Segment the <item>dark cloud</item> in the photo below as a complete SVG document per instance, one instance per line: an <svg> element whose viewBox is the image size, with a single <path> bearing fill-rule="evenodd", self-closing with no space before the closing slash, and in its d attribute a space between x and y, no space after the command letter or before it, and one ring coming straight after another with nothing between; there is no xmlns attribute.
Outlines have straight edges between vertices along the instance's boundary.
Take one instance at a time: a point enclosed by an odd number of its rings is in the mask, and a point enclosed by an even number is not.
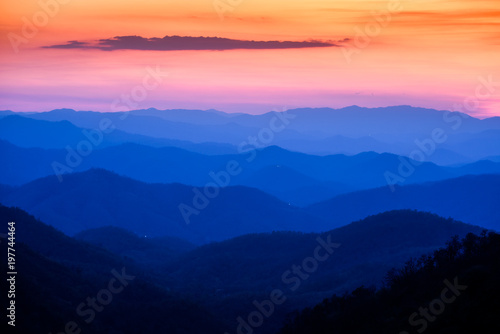
<svg viewBox="0 0 500 334"><path fill-rule="evenodd" d="M66 49L99 49L104 51L123 50L150 50L165 51L188 50L223 50L246 49L281 49L304 48L331 47L340 46L336 43L342 42L310 40L306 41L262 41L242 40L214 37L194 37L172 36L166 36L162 38L146 38L139 36L117 36L109 39L101 39L93 43L88 43L77 41L69 41L65 44L61 45L57 45L45 46L45 48Z"/></svg>
<svg viewBox="0 0 500 334"><path fill-rule="evenodd" d="M55 45L47 47L45 48L57 48L66 49L81 48L85 48L90 46L86 43L77 41L68 41L67 44L61 45Z"/></svg>

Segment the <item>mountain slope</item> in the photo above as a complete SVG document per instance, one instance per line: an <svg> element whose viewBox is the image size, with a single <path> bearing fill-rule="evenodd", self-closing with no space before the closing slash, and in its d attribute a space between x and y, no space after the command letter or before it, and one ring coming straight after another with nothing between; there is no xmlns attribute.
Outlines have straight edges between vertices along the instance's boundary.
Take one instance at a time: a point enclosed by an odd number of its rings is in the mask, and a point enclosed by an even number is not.
<svg viewBox="0 0 500 334"><path fill-rule="evenodd" d="M141 266L150 267L170 261L177 258L180 254L185 253L194 249L195 245L181 239L169 237L155 238L150 238L146 236L141 237L129 231L118 227L107 226L83 231L74 236L75 239L96 245L122 257L133 259L137 265Z"/></svg>
<svg viewBox="0 0 500 334"><path fill-rule="evenodd" d="M158 148L130 143L94 150L86 156L75 157L75 153L70 154L65 150L46 150L21 148L0 140L0 154L4 160L4 164L0 165L0 184L18 185L40 177L62 173L61 178L64 179L64 173L74 171L82 171L92 168L102 168L146 182L181 183L202 186L213 181L209 174L225 171L229 162L234 161L239 164L238 173L231 178L231 185L244 185L259 187L259 183L250 184L247 180L260 170L278 165L301 174L310 179L314 179L324 183L329 182L345 185L348 189L366 189L386 185L387 181L385 176L387 171L397 174L402 162L402 158L391 154L378 154L370 151L353 156L339 155L317 156L288 151L274 146L241 154L221 155L206 155L192 152L174 147L164 147ZM431 163L424 163L416 167L412 174L403 179L405 184L442 180L467 174L500 173L500 163L489 161L462 166L458 168L441 167ZM294 185L294 178L290 177L280 184ZM301 188L299 184L293 191ZM407 159L403 159L406 163L410 163Z"/></svg>
<svg viewBox="0 0 500 334"><path fill-rule="evenodd" d="M208 142L197 144L187 141L163 138L157 138L145 135L133 134L116 129L116 126L111 121L103 123L107 118L103 116L96 118L96 124L90 127L78 127L68 120L52 121L40 120L28 117L33 115L25 115L21 116L16 114L4 117L0 117L0 140L7 141L19 147L32 148L57 149L64 149L69 146L76 150L83 141L92 144L93 149L107 147L127 143L133 143L156 147L169 146L183 148L192 151L207 154L227 154L236 152L236 148L232 145L221 143L210 143Z"/></svg>
<svg viewBox="0 0 500 334"><path fill-rule="evenodd" d="M54 177L43 178L15 189L0 201L8 205L16 205L41 218L45 222L70 235L88 229L112 225L124 228L143 236L174 236L194 242L207 242L213 240L221 240L248 233L269 232L276 230L294 230L307 231L318 230L321 225L319 220L271 196L253 188L237 187L203 189L177 184L148 184L126 178L104 170L92 170L85 172L68 175L62 183ZM196 194L217 191L218 195L211 199ZM185 205L183 211L189 220L185 220L179 208L181 204ZM189 210L197 210L192 215Z"/></svg>
<svg viewBox="0 0 500 334"><path fill-rule="evenodd" d="M270 128L274 118L285 119L286 127L274 136L272 143L291 150L314 154L356 154L368 151L385 152L407 156L417 148L415 141L431 138L433 130L442 128L446 137L445 142L439 144L437 148L446 152L429 155L428 160L444 165L448 165L482 159L489 155L500 155L500 147L494 144L500 135L500 118L496 117L480 120L462 113L404 106L397 106L378 108L362 108L355 105L341 109L319 108L308 108L294 109L279 113L271 112L260 115L238 114L228 114L212 110L135 110L125 113L76 112L68 109L56 110L40 113L23 113L24 117L52 121L69 121L78 126L86 128L97 128L100 121L104 118L110 119L115 126L121 131L148 136L200 143L205 142L214 142L238 145L258 135L262 129Z"/></svg>
<svg viewBox="0 0 500 334"><path fill-rule="evenodd" d="M230 290L244 282L253 287L264 287L270 284L280 284L281 273L296 261L301 261L313 251L318 244L317 237L337 244L331 257L322 266L321 272L315 273L313 278L304 283L303 290L320 291L317 280L324 280L322 289L334 289L339 291L355 286L354 281L368 277L366 272L356 274L351 271L350 281L343 282L343 286L327 282L335 277L343 276L342 271L351 270L362 264L372 267L389 267L413 255L442 246L453 235L465 236L469 232L480 233L482 228L443 218L429 213L406 210L397 210L374 215L339 228L321 233L274 232L270 234L252 234L202 246L180 257L179 262L166 266L173 277L179 277L179 284L184 285L201 280L210 272L215 278L210 281L205 280L202 289L225 289ZM238 276L244 268L254 268L243 276ZM378 269L374 271L383 274L384 270Z"/></svg>
<svg viewBox="0 0 500 334"><path fill-rule="evenodd" d="M493 117L482 120L457 112L452 112L445 121L443 115L446 111L401 105L388 107L368 108L353 106L338 109L326 108L305 108L291 109L286 112L295 116L289 124L289 128L302 133L321 135L325 136L346 135L352 137L356 135L365 136L377 133L385 133L406 134L410 133L423 134L429 134L437 127L443 127L449 123L454 124L456 116L462 120L458 133L473 133L493 129L500 129L500 117ZM271 119L275 116L275 111L259 115L241 114L229 114L214 110L159 110L151 108L146 110L133 110L128 113L133 117L155 118L171 122L177 122L187 124L222 125L230 123L257 128L268 127ZM109 117L113 113L85 112L76 112L70 109L62 109L49 112L26 114L26 117L55 121L68 120L74 123L78 121L85 122L83 127L89 127L94 117ZM115 113L121 117L121 113Z"/></svg>
<svg viewBox="0 0 500 334"><path fill-rule="evenodd" d="M163 117L158 117L151 114L131 112L127 113L121 112L110 112L106 113L83 111L76 112L73 110L57 110L54 112L36 113L24 116L38 119L56 121L67 120L79 127L86 128L98 128L100 121L104 118L109 119L116 128L127 133L157 138L162 138L194 142L194 143L213 142L235 145L239 144L250 136L257 134L261 128L257 128L246 124L238 124L232 121L221 123L220 122L199 124L195 120L189 121L169 120ZM295 131L285 129L281 134L285 137L305 137Z"/></svg>
<svg viewBox="0 0 500 334"><path fill-rule="evenodd" d="M500 325L498 321L500 290L498 283L500 279L500 234L491 233L480 237L469 233L463 240L451 239L446 248L439 249L432 254L424 255L417 260L409 260L405 266L389 272L387 276L387 287L379 291L361 286L349 295L331 297L312 308L305 309L300 313L296 313L279 333L288 334L370 333L378 334L395 333L421 333L425 332L441 334L450 333L465 334L476 332L492 334L500 332Z"/></svg>
<svg viewBox="0 0 500 334"><path fill-rule="evenodd" d="M413 209L432 212L444 217L451 217L471 224L475 224L491 229L500 230L500 179L500 175L480 175L476 176L466 176L437 182L399 187L393 192L387 187L379 188L340 195L329 200L306 207L307 211L311 214L329 221L336 226L341 226L366 216L390 210L401 209Z"/></svg>
<svg viewBox="0 0 500 334"><path fill-rule="evenodd" d="M356 189L353 187L339 182L327 181L320 181L303 174L285 166L278 165L264 167L254 172L239 183L246 186L257 188L277 197L286 202L299 206L309 205L324 200L328 199L336 195L349 192Z"/></svg>
<svg viewBox="0 0 500 334"><path fill-rule="evenodd" d="M282 324L287 314L295 309L310 306L335 293L349 292L360 285L378 285L387 271L394 266L400 266L410 257L415 257L443 246L452 235L464 236L469 232L480 233L482 229L426 213L404 210L378 214L329 232L305 234L294 232L274 232L270 234L253 234L203 246L181 255L174 261L167 257L162 261L150 262L146 253L137 253L136 262L145 264L146 271L154 271L156 276L165 278L169 288L189 296L200 304L210 308L217 316L228 320L226 331L232 333L237 326L235 319L239 316L245 317L256 309L252 301L268 300L272 289L280 289L286 297L286 302L276 307L273 314L259 330L263 333L275 333ZM98 237L98 233L102 232L110 237L109 244L116 244L112 233L105 229L93 230L93 243L101 243L105 236ZM328 248L333 253L314 265L314 257L328 255ZM118 236L118 242L124 238Z"/></svg>
<svg viewBox="0 0 500 334"><path fill-rule="evenodd" d="M18 273L16 281L16 305L17 321L14 333L27 333L46 332L59 333L72 327L85 332L98 333L136 333L144 331L157 331L175 333L195 332L200 328L209 333L220 333L223 327L206 309L172 294L154 284L149 283L146 275L134 265L90 244L79 242L43 224L19 209L9 208L0 205L0 221L16 221L16 264ZM98 312L91 312L92 307L88 300L92 297L97 297L94 309ZM2 279L0 285L3 291L8 291L6 279ZM7 242L1 242L2 254L6 254ZM6 256L1 257L2 268L6 268ZM7 233L7 224L2 224L1 233ZM111 295L110 300L103 295ZM2 306L6 306L2 298Z"/></svg>
<svg viewBox="0 0 500 334"><path fill-rule="evenodd" d="M189 292L202 303L232 320L249 314L256 309L252 302L268 299L273 289L280 289L286 297L286 302L276 307L273 315L259 331L272 334L282 324L288 313L296 309L311 306L334 293L342 294L362 285L378 285L391 267L402 265L409 257L416 257L442 246L453 235L465 236L468 232L481 233L481 228L468 225L426 213L405 210L382 213L348 225L344 227L320 234L305 234L288 232L248 235L217 243L206 245L184 255L176 263L164 265L163 272L172 279L171 285L180 291ZM315 261L316 256L325 257L328 248L333 253L320 261Z"/></svg>

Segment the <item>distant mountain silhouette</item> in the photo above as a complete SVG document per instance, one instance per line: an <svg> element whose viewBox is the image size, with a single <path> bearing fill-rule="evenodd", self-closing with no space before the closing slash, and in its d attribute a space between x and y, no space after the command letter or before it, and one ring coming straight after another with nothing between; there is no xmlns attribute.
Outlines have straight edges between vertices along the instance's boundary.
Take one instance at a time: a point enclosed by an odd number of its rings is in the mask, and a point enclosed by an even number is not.
<svg viewBox="0 0 500 334"><path fill-rule="evenodd" d="M279 198L284 201L289 202L295 205L303 206L321 201L336 195L349 192L355 190L353 186L331 181L320 181L305 175L285 166L277 165L262 168L253 173L247 178L238 183L244 185L262 190Z"/></svg>
<svg viewBox="0 0 500 334"><path fill-rule="evenodd" d="M111 225L125 228L143 236L173 236L198 243L225 239L249 233L290 230L299 231L321 231L344 225L372 214L395 209L415 209L428 211L488 228L500 229L498 206L500 175L470 176L433 183L397 187L395 193L386 187L340 195L329 200L300 209L256 189L238 186L219 189L220 194L206 203L201 194L206 189L176 184L146 184L102 170L93 169L86 172L67 175L62 184L54 177L46 177L16 188L3 187L0 193L0 201L6 204L18 206L41 218L46 222L71 235L87 229ZM189 225L178 207L182 204L190 207L184 212L189 217ZM207 206L199 211L196 205ZM195 199L198 204L192 204Z"/></svg>
<svg viewBox="0 0 500 334"><path fill-rule="evenodd" d="M98 128L101 121L105 118L109 120L118 130L133 134L159 138L172 139L197 143L210 142L224 143L228 144L237 145L250 136L255 136L262 129L259 127L255 127L251 125L239 124L232 121L232 118L225 118L229 121L222 123L219 122L199 124L193 114L188 112L191 116L192 121L188 122L169 120L163 117L152 116L149 114L144 114L133 112L126 113L120 112L103 113L86 111L76 112L73 110L57 110L54 112L27 114L23 116L41 120L54 121L67 120L79 127L93 129ZM285 138L291 138L304 137L295 131L286 129L279 133ZM218 113L207 113L208 117L212 116L221 117Z"/></svg>
<svg viewBox="0 0 500 334"><path fill-rule="evenodd" d="M66 162L69 155L74 159L74 153L69 153L65 150L25 149L0 141L0 155L6 160L0 167L0 183L11 185L19 185L49 175L57 179L53 167L55 163L66 166L70 171L83 171L93 168L102 168L146 182L179 183L202 186L214 181L211 173L217 174L226 170L228 162L235 161L239 163L240 173L230 178L230 185L244 185L266 191L293 205L306 205L316 201L325 200L339 194L358 189L367 189L387 185L386 172L390 171L397 175L403 159L394 155L368 152L352 156L341 155L315 156L289 151L273 146L251 153L227 155L204 155L173 147L157 148L135 144L126 144L95 150L85 157L80 157L81 163L70 169ZM415 168L414 172L402 181L407 184L441 180L469 174L500 173L500 163L486 161L457 167L442 167L429 163L424 163ZM280 174L271 166L278 166L289 172ZM286 184L287 192L280 188ZM63 181L66 176L62 175Z"/></svg>
<svg viewBox="0 0 500 334"><path fill-rule="evenodd" d="M119 334L138 333L253 333L243 322L259 312L265 314L276 288L287 298L253 332L262 334L321 333L399 333L407 328L409 314L439 295L444 279L463 278L471 287L464 296L465 301L451 305L428 332L445 333L465 332L468 317L474 318L474 330L486 333L498 312L498 234L486 235L484 228L500 231L500 116L480 120L466 114L405 106L370 108L354 106L340 109L305 108L259 115L229 114L214 110L164 110L150 109L108 113L62 109L39 113L0 112L0 221L16 221L18 333L69 332L67 321L75 320L82 332ZM135 276L134 280L88 323L77 310L81 303L102 295L119 271ZM117 129L106 135L95 131L103 121ZM7 232L8 224L0 224L0 238ZM0 247L5 255L7 244L2 237ZM2 291L9 290L5 278L0 284ZM388 174L397 184L388 186ZM6 255L0 261L6 266Z"/></svg>
<svg viewBox="0 0 500 334"><path fill-rule="evenodd" d="M337 135L358 136L382 133L389 134L393 133L398 134L429 133L437 127L444 127L447 123L444 116L445 111L407 106L398 106L371 108L352 106L339 109L323 108L307 108L291 109L286 112L296 116L297 122L291 122L289 128L303 133L323 135L327 137ZM273 112L265 113L260 115L238 114L229 114L214 110L159 110L151 108L144 110L134 110L127 113L132 116L158 118L171 122L178 122L186 124L215 125L223 125L231 123L258 128L267 127L274 114ZM60 109L48 112L25 114L29 117L53 121L68 120L75 124L79 122L85 122L87 128L91 124L93 117L101 115L109 116L113 113L81 112L76 112L70 109ZM500 117L494 117L481 120L459 112L445 113L449 118L448 123L452 123L454 115L463 120L457 132L472 133L493 129L500 129ZM119 116L124 113L114 113Z"/></svg>
<svg viewBox="0 0 500 334"><path fill-rule="evenodd" d="M353 106L340 109L320 108L305 108L288 110L286 114L292 115L285 128L276 135L271 143L291 150L314 154L356 154L367 151L384 152L407 156L418 147L414 142L432 138L433 130L442 129L447 140L438 144L438 150L446 150L447 154L437 152L428 156L427 161L448 165L469 162L500 154L500 147L494 144L500 137L500 117L496 117L480 120L459 112L451 112L405 106L398 106L379 108L365 108ZM22 116L51 121L67 120L80 127L96 129L103 118L109 118L119 130L139 135L195 142L214 142L238 145L252 136L257 136L260 130L271 127L272 120L277 114L272 112L259 115L237 114L228 114L212 110L160 110L152 109L131 111L127 114L122 113L77 112L67 109L41 113L24 113Z"/></svg>
<svg viewBox="0 0 500 334"><path fill-rule="evenodd" d="M90 142L95 149L107 147L127 143L133 143L146 145L155 147L170 146L182 148L192 151L208 154L222 154L235 153L236 149L233 145L218 143L207 143L195 144L191 142L179 140L153 137L128 133L115 129L108 133L102 131L108 131L98 125L91 128L84 128L78 127L67 120L55 121L38 120L27 117L23 117L17 114L13 114L6 117L0 117L0 140L5 140L17 146L28 148L63 149L69 146L76 150L77 145L83 141ZM108 126L114 126L111 122Z"/></svg>
<svg viewBox="0 0 500 334"><path fill-rule="evenodd" d="M412 209L432 212L444 217L451 217L472 224L478 224L486 228L493 229L500 231L500 206L498 205L500 197L500 175L480 175L476 176L467 176L438 182L398 187L394 193L387 187L379 188L340 195L329 200L309 206L306 211L331 222L337 226L342 226L351 221L389 210L404 209Z"/></svg>
<svg viewBox="0 0 500 334"><path fill-rule="evenodd" d="M498 156L490 156L486 158L485 159L495 162L500 162L500 155Z"/></svg>
<svg viewBox="0 0 500 334"><path fill-rule="evenodd" d="M0 183L10 185L20 185L48 175L54 175L54 171L51 164L55 161L64 161L66 153L62 150L47 150L39 148L21 148L6 141L0 140L0 155L2 158L2 162L0 165Z"/></svg>
<svg viewBox="0 0 500 334"><path fill-rule="evenodd" d="M50 149L57 148L63 148L67 145L75 146L81 140L86 139L79 128L78 128L68 121L65 120L56 122L41 121L23 117L16 115L10 115L0 119L0 139L8 141L20 147L34 147Z"/></svg>
<svg viewBox="0 0 500 334"><path fill-rule="evenodd" d="M6 116L16 114L16 113L10 110L0 110L0 116Z"/></svg>
<svg viewBox="0 0 500 334"><path fill-rule="evenodd" d="M309 108L293 109L288 112L297 116L296 121L290 124L290 128L299 131L305 131L337 135L356 136L382 134L396 134L400 135L411 134L429 134L437 127L446 127L447 123L444 118L445 111L407 106L397 106L370 108L352 106L339 109L321 108ZM480 120L459 112L454 112L450 114L447 113L448 117L456 116L461 118L462 122L458 132L479 132L491 129L500 129L500 118L496 117ZM269 117L268 113L260 117L264 118Z"/></svg>

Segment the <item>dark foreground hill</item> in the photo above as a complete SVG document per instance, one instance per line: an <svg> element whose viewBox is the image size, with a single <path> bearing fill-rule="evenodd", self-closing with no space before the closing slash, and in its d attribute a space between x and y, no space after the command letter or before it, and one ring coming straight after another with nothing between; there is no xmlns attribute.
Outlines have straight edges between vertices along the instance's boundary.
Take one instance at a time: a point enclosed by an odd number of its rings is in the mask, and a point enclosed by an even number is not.
<svg viewBox="0 0 500 334"><path fill-rule="evenodd" d="M320 243L318 237L325 241L330 240L337 245L334 250L335 255L328 259L314 278L304 283L303 290L320 291L318 283L323 280L324 285L321 290L348 290L356 286L355 280L366 281L366 277L374 277L378 272L381 276L387 271L382 268L387 268L408 258L442 246L453 235L465 236L469 232L480 233L483 229L428 213L408 210L402 210L381 213L333 230L321 233L275 232L268 234L252 234L202 246L181 256L177 262L167 266L170 277L178 277L180 286L201 281L205 283L199 288L212 290L223 289L229 292L239 286L262 288L281 280L281 272L295 262L309 256ZM355 268L361 265L372 267L374 271L368 275L364 271L357 273ZM340 284L330 284L334 277L344 276L350 279ZM378 280L374 279L372 283L376 284ZM245 270L245 275L240 274Z"/></svg>
<svg viewBox="0 0 500 334"><path fill-rule="evenodd" d="M75 239L83 241L104 248L117 255L134 260L136 264L142 267L150 267L161 264L164 264L177 258L181 254L196 249L195 245L181 239L172 237L158 237L154 238L139 236L134 233L119 227L108 226L100 228L86 230L75 235Z"/></svg>
<svg viewBox="0 0 500 334"><path fill-rule="evenodd" d="M209 244L183 254L173 263L167 256L162 266L157 261L148 269L155 272L155 276L163 278L162 284L188 295L232 323L225 331L231 333L236 331L238 317L246 318L255 308L254 301L261 302L270 298L270 293L275 289L282 290L287 301L276 307L274 314L258 329L262 333L271 333L279 328L289 312L302 307L311 306L334 293L342 293L351 291L360 285L377 285L391 267L401 265L410 257L415 257L443 246L452 235L464 236L469 232L479 233L482 229L426 213L409 211L394 211L367 218L338 229L319 234L306 234L294 232L279 232L247 235L222 242ZM148 258L135 257L137 262L149 262ZM315 256L322 257L323 261L315 261ZM109 244L116 243L110 239Z"/></svg>
<svg viewBox="0 0 500 334"><path fill-rule="evenodd" d="M16 328L9 328L9 333L58 333L67 331L97 333L109 333L118 334L148 332L189 333L198 332L201 327L205 333L221 333L223 328L218 320L207 310L150 282L149 278L136 265L102 249L73 239L38 221L19 209L8 208L0 205L0 218L2 222L15 221L16 233L16 270L18 274L16 281ZM0 244L2 255L6 255L7 239L2 239ZM1 285L2 291L8 291L6 279L2 279ZM7 268L7 256L2 256L2 268ZM1 233L7 233L7 224L2 223ZM2 308L7 309L7 298L2 298Z"/></svg>
<svg viewBox="0 0 500 334"><path fill-rule="evenodd" d="M305 234L294 232L282 232L248 235L222 242L205 245L189 252L180 240L144 238L116 228L105 228L85 232L79 235L94 245L71 238L42 223L20 210L0 206L0 220L15 221L19 245L18 252L20 278L19 319L25 321L24 332L43 331L60 331L68 321L74 320L87 331L98 333L131 333L152 330L214 333L236 332L239 317L247 319L248 315L256 310L256 303L268 300L274 290L279 289L287 300L276 306L273 315L258 329L263 333L271 333L279 329L289 312L312 305L335 293L349 292L359 285L377 285L390 267L402 265L408 257L415 257L438 248L452 235L462 236L470 232L479 233L480 228L425 213L409 211L395 211L377 215L336 230L320 234ZM113 275L113 269L137 277L119 294L113 295L113 301L87 326L85 319L74 312L81 302L105 289ZM141 320L147 321L146 327L141 327ZM38 317L43 317L43 321L37 323ZM147 258L154 255L154 262Z"/></svg>
<svg viewBox="0 0 500 334"><path fill-rule="evenodd" d="M500 311L500 288L498 284L500 280L500 234L491 233L480 237L469 233L460 243L458 238L451 239L446 248L436 251L432 254L408 261L404 267L388 272L386 288L376 291L372 288L360 287L348 295L331 297L312 308L307 308L290 319L287 325L281 330L279 334L330 334L335 333L344 334L372 333L376 334L397 333L405 334L426 332L440 334L451 333L460 334L479 333L492 334L500 332L500 323L497 318Z"/></svg>

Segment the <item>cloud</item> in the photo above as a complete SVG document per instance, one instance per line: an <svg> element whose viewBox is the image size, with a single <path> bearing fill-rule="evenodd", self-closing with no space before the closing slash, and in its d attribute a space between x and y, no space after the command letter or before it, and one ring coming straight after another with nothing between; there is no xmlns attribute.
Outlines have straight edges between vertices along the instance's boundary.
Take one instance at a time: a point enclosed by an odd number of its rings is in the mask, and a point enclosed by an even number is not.
<svg viewBox="0 0 500 334"><path fill-rule="evenodd" d="M264 41L242 40L214 37L166 36L162 38L147 38L139 36L116 36L116 37L105 39L101 39L92 43L76 41L69 41L65 44L59 45L44 46L44 48L61 49L97 49L105 51L122 50L147 50L168 51L191 50L223 50L246 49L282 49L305 48L330 47L337 47L344 41L321 41L317 40L297 41Z"/></svg>
<svg viewBox="0 0 500 334"><path fill-rule="evenodd" d="M83 48L88 47L88 44L83 42L80 42L75 40L73 41L68 41L67 44L63 45L57 45L50 47L49 48L55 47L54 48L68 49L79 48Z"/></svg>

